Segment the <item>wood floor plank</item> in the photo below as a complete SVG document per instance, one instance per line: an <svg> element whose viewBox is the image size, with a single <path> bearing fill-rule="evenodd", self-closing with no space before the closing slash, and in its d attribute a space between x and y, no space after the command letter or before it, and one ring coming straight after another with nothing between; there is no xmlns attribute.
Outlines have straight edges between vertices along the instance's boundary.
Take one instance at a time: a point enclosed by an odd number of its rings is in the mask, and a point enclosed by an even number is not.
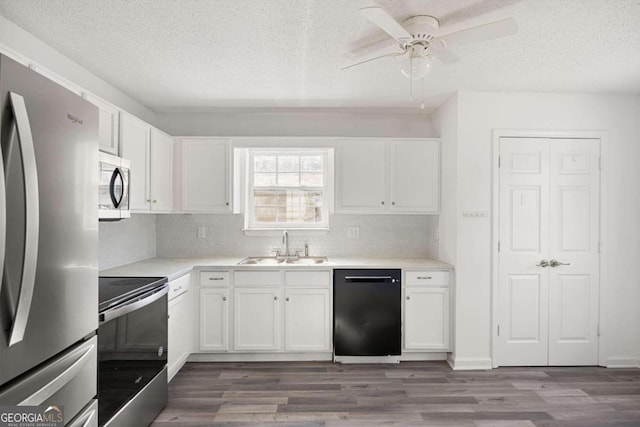
<svg viewBox="0 0 640 427"><path fill-rule="evenodd" d="M169 403L154 423L154 427L239 426L342 426L413 425L474 427L640 427L640 369L608 369L593 367L565 367L503 368L481 371L453 371L444 362L403 362L399 364L340 365L329 362L255 362L251 363L187 363L169 385Z"/></svg>

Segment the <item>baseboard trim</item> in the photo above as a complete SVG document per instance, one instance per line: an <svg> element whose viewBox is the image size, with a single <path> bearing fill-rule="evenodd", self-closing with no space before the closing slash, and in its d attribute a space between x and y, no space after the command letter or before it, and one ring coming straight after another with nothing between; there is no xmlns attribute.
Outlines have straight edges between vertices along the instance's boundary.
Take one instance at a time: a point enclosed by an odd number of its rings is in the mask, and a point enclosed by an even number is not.
<svg viewBox="0 0 640 427"><path fill-rule="evenodd" d="M612 356L605 359L605 366L608 368L636 368L640 367L640 359L636 357Z"/></svg>
<svg viewBox="0 0 640 427"><path fill-rule="evenodd" d="M492 369L492 363L491 359L487 358L465 358L455 357L454 355L450 354L447 361L453 370L485 370Z"/></svg>
<svg viewBox="0 0 640 427"><path fill-rule="evenodd" d="M447 352L435 352L431 353L421 352L404 352L400 357L400 361L443 361L447 360Z"/></svg>
<svg viewBox="0 0 640 427"><path fill-rule="evenodd" d="M187 361L192 362L250 362L305 361L333 361L333 353L194 353L189 356Z"/></svg>

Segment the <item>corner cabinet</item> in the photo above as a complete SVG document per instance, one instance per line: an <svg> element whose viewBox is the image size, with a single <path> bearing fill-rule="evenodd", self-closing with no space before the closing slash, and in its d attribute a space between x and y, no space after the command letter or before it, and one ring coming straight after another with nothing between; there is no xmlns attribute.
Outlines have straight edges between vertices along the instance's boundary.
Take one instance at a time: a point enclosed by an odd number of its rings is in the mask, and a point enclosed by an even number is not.
<svg viewBox="0 0 640 427"><path fill-rule="evenodd" d="M203 213L231 213L231 178L230 155L230 143L228 139L205 138L182 138L177 141L180 158L179 189L182 212Z"/></svg>
<svg viewBox="0 0 640 427"><path fill-rule="evenodd" d="M168 135L152 127L148 124L126 113L120 113L120 136L122 157L131 161L130 192L130 210L135 213L155 213L172 212L173 165L173 139Z"/></svg>
<svg viewBox="0 0 640 427"><path fill-rule="evenodd" d="M403 289L404 299L403 310L404 314L403 331L403 352L440 350L445 351L450 351L450 332L451 328L450 303L450 271L404 271L404 285Z"/></svg>
<svg viewBox="0 0 640 427"><path fill-rule="evenodd" d="M350 139L338 141L336 167L336 193L335 207L336 213L347 214L394 214L434 214L439 212L440 186L440 141L436 139Z"/></svg>

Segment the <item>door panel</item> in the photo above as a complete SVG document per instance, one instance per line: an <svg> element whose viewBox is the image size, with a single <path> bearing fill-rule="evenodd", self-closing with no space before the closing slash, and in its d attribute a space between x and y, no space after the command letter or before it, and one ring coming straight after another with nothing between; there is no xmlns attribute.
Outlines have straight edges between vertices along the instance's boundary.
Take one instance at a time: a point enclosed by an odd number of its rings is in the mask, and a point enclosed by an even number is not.
<svg viewBox="0 0 640 427"><path fill-rule="evenodd" d="M580 139L512 138L500 138L500 244L498 284L499 324L501 328L496 345L498 364L502 366L517 365L597 365L597 334L599 267L599 140ZM544 260L550 263L546 268L540 263Z"/></svg>
<svg viewBox="0 0 640 427"><path fill-rule="evenodd" d="M599 164L600 147L599 140L583 140L563 139L553 141L550 146L550 258L564 264L549 268L550 284L550 330L549 365L596 365L598 352L597 338L599 273Z"/></svg>

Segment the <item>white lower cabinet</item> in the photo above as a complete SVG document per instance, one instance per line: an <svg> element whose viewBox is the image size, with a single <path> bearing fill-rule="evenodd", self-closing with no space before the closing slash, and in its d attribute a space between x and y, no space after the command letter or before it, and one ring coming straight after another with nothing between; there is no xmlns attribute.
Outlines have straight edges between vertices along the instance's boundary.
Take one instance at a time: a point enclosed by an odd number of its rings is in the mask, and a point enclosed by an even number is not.
<svg viewBox="0 0 640 427"><path fill-rule="evenodd" d="M450 303L449 272L425 272L405 272L404 300L403 349L407 351L435 350L450 351Z"/></svg>
<svg viewBox="0 0 640 427"><path fill-rule="evenodd" d="M331 306L331 293L329 288L315 288L311 289L301 288L291 288L285 290L285 351L331 351L331 335L332 331Z"/></svg>
<svg viewBox="0 0 640 427"><path fill-rule="evenodd" d="M249 287L234 289L234 350L239 351L253 351L268 350L272 351L280 349L280 339L281 305L280 298L281 290L277 288Z"/></svg>
<svg viewBox="0 0 640 427"><path fill-rule="evenodd" d="M175 374L179 371L186 361L192 350L193 344L192 340L193 322L192 294L190 291L190 284L191 276L188 274L173 281L169 282L168 323L168 380L171 380Z"/></svg>
<svg viewBox="0 0 640 427"><path fill-rule="evenodd" d="M228 351L228 334L229 324L228 320L229 302L229 293L228 289L220 288L204 288L200 290L200 349L206 351Z"/></svg>

